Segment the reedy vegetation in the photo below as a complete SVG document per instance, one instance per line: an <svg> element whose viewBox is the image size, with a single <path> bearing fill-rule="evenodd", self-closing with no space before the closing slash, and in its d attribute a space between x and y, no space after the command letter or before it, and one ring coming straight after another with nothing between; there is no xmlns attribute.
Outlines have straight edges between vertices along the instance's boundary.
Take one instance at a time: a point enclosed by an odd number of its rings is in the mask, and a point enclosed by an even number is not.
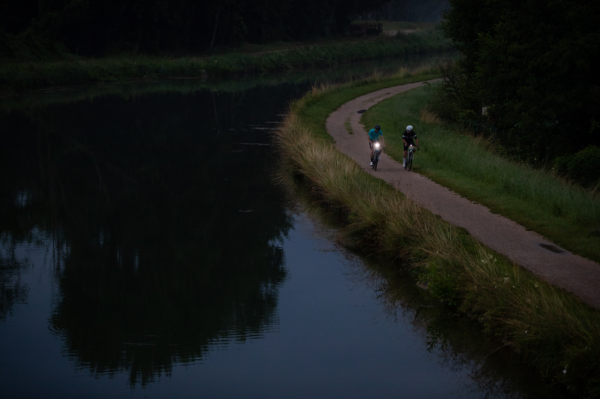
<svg viewBox="0 0 600 399"><path fill-rule="evenodd" d="M329 66L355 61L426 53L451 49L451 41L445 38L439 28L408 35L398 35L394 37L383 37L377 40L355 41L312 46L257 55L234 53L204 58L189 57L177 58L142 56L129 56L94 59L74 59L55 61L9 62L0 64L0 89L9 90L21 90L44 86L76 84L95 82L111 82L135 79L147 79L167 77L222 77L253 73L260 73Z"/></svg>
<svg viewBox="0 0 600 399"><path fill-rule="evenodd" d="M381 88L431 78L424 70L421 79L405 72L390 78L373 77L364 81L315 88L300 100L293 104L276 137L287 171L297 175L311 187L319 200L341 211L347 223L343 230L346 244L358 246L380 256L411 261L420 279L427 282L431 294L479 318L487 330L505 344L511 346L545 375L567 383L578 383L589 396L600 391L600 312L587 306L571 294L552 286L480 244L465 231L446 222L410 200L387 184L363 172L354 161L337 151L331 141L326 139L325 118L315 119L315 115L327 115L345 102L359 95Z"/></svg>

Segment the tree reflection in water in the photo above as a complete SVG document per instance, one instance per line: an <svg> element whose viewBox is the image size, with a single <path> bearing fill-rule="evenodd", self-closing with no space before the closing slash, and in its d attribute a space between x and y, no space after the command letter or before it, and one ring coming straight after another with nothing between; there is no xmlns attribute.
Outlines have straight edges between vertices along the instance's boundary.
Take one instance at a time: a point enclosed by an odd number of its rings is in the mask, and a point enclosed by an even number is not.
<svg viewBox="0 0 600 399"><path fill-rule="evenodd" d="M2 237L2 247L0 251L0 321L4 320L12 311L15 304L25 302L27 298L27 286L21 282L20 276L20 272L25 266L23 261L18 260L15 251L15 246L11 243L6 241L8 237Z"/></svg>
<svg viewBox="0 0 600 399"><path fill-rule="evenodd" d="M4 236L15 242L25 242L33 230L50 249L61 296L50 320L51 328L64 339L66 352L77 364L95 374L128 373L131 384L146 384L162 374L169 374L173 364L197 362L214 345L258 338L277 324L276 306L279 285L285 280L284 255L280 244L292 222L268 174L272 161L267 146L238 146L238 142L264 142L269 139L262 130L248 130L248 124L270 120L288 100L290 88L284 85L270 88L259 87L239 93L214 93L206 91L155 94L100 97L87 101L10 112L2 121L5 146L1 147L4 203L2 209ZM2 312L25 294L17 282L7 286L2 281ZM15 199L24 192L28 193L27 212L19 211ZM18 267L2 257L2 277Z"/></svg>

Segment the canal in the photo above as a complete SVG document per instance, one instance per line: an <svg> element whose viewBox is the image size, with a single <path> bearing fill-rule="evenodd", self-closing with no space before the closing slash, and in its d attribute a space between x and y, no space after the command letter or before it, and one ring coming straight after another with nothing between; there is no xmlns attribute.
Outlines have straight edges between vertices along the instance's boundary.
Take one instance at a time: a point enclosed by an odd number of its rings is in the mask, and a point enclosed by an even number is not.
<svg viewBox="0 0 600 399"><path fill-rule="evenodd" d="M342 68L212 82L178 79L66 88L0 98L1 167L0 209L0 393L3 398L453 398L561 397L497 343L485 339L476 323L433 301L403 270L355 254L337 244L335 226L327 222L309 200L292 195L274 181L279 159L270 137L288 104L321 81L342 81L371 73L375 63L365 63ZM376 63L384 72L432 60L410 59Z"/></svg>

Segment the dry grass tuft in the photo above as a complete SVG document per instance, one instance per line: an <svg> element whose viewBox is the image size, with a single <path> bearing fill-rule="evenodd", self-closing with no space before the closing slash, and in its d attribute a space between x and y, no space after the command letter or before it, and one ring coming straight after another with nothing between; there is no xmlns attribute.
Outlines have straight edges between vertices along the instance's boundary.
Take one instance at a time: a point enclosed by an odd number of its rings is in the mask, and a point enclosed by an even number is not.
<svg viewBox="0 0 600 399"><path fill-rule="evenodd" d="M317 85L313 85L311 91L312 96L314 97L318 97L335 89L339 86L328 82L324 82Z"/></svg>
<svg viewBox="0 0 600 399"><path fill-rule="evenodd" d="M428 109L426 108L422 108L420 114L420 120L423 122L433 124L440 124L443 122L442 121L439 116Z"/></svg>

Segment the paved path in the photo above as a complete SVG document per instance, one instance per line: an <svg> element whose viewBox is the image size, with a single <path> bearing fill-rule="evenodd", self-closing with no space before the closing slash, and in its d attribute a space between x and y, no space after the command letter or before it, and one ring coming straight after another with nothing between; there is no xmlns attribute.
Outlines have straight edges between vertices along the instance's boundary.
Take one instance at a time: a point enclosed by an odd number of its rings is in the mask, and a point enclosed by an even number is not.
<svg viewBox="0 0 600 399"><path fill-rule="evenodd" d="M499 215L491 213L488 208L472 202L465 198L419 174L405 171L402 166L384 153L376 171L369 166L369 154L366 130L359 122L361 115L357 111L366 109L385 99L404 91L419 87L423 83L415 83L376 91L347 103L328 117L326 125L328 133L335 139L337 149L354 159L365 171L391 184L410 198L452 224L465 228L474 237L482 243L556 286L561 287L575 294L585 302L600 309L600 265L563 249L546 240L538 234L527 230L517 223ZM349 134L344 124L349 119L354 134ZM559 253L543 248L542 245L549 245Z"/></svg>

